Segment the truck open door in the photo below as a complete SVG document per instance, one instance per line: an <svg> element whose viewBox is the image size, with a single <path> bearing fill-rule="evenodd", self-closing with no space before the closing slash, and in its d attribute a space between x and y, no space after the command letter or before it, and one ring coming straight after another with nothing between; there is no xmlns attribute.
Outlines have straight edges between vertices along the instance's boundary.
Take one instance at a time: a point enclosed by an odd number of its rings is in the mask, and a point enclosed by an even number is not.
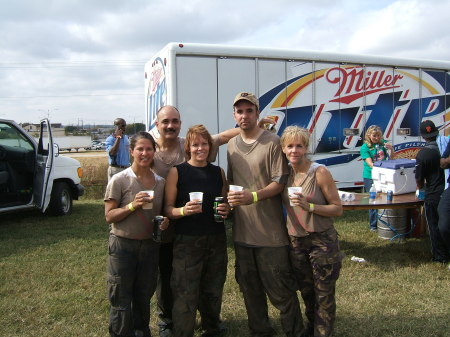
<svg viewBox="0 0 450 337"><path fill-rule="evenodd" d="M36 166L34 184L34 198L36 207L40 209L43 213L48 207L50 200L53 183L53 179L50 179L53 169L54 149L53 139L51 129L48 119L43 119L40 123L40 133L36 155Z"/></svg>

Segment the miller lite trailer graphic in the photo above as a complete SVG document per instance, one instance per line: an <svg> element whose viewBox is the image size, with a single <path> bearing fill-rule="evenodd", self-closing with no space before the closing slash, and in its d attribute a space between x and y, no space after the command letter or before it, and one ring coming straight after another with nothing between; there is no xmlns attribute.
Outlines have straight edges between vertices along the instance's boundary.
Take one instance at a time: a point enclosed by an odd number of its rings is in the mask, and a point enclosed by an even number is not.
<svg viewBox="0 0 450 337"><path fill-rule="evenodd" d="M296 125L307 128L312 135L309 151L312 160L325 164L330 170L339 188L362 186L362 163L359 153L367 127L378 124L384 132L384 138L393 144L397 158L414 158L424 143L419 134L419 125L422 120L431 119L439 129L441 135L448 135L450 114L450 61L418 60L305 51L197 44L169 43L145 65L146 121L147 129L157 136L154 126L156 114L159 108L167 104L175 106L180 110L182 123L181 135L185 134L189 125L204 124L212 134L217 133L235 126L232 113L232 100L239 91L253 92L259 97L261 116L272 116L276 121L275 132L280 135L287 125ZM218 164L226 168L226 146L219 149Z"/></svg>

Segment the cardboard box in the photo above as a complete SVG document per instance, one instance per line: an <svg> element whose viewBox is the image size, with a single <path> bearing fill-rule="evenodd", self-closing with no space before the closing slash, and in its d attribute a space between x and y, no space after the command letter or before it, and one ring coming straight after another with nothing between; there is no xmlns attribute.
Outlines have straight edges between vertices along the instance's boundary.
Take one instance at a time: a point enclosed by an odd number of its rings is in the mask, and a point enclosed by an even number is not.
<svg viewBox="0 0 450 337"><path fill-rule="evenodd" d="M403 159L397 159L375 162L372 171L372 176L377 192L382 192L386 193L388 190L392 190L394 195L409 193L416 191L415 170L416 160L401 158Z"/></svg>

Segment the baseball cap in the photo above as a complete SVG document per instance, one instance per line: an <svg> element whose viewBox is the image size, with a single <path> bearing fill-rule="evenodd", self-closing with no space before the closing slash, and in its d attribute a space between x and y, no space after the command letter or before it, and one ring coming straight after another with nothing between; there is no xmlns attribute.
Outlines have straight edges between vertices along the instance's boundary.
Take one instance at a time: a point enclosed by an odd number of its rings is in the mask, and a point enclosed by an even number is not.
<svg viewBox="0 0 450 337"><path fill-rule="evenodd" d="M254 94L247 92L241 92L237 94L234 100L233 105L234 107L238 101L245 100L255 105L259 111L259 103L258 99Z"/></svg>
<svg viewBox="0 0 450 337"><path fill-rule="evenodd" d="M434 123L430 120L426 120L420 123L420 135L424 138L431 138L437 136L439 132Z"/></svg>

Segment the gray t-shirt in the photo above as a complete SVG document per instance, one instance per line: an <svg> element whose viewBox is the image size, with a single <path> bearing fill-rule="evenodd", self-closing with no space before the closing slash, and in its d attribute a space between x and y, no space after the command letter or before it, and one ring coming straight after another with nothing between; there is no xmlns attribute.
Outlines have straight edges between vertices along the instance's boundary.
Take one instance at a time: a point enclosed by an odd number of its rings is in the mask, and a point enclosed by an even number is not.
<svg viewBox="0 0 450 337"><path fill-rule="evenodd" d="M256 191L265 187L272 182L285 184L288 173L287 163L281 148L278 136L265 130L253 144L246 144L239 134L228 142L228 172L227 176L229 184L239 185L251 191ZM271 198L249 205L234 207L234 213L233 240L239 244L262 247L278 247L288 245L288 237L286 228L283 221L282 205L280 194Z"/></svg>
<svg viewBox="0 0 450 337"><path fill-rule="evenodd" d="M174 154L167 156L166 153L157 150L154 156L154 162L153 171L163 178L166 178L170 169L176 165L183 163L187 158L184 150L185 138L179 137L179 146L177 150ZM219 146L219 134L212 136L213 141L213 145L210 151L208 158L208 162L214 162L216 158Z"/></svg>
<svg viewBox="0 0 450 337"><path fill-rule="evenodd" d="M153 220L156 215L161 215L162 211L164 192L165 179L155 174L155 184L152 188L154 191L153 209L144 209L140 208L130 214L122 220L111 224L111 233L120 237L131 239L147 239L151 238L153 229ZM133 201L136 194L141 191L149 189L140 183L131 167L114 175L107 186L104 198L105 201L112 199L118 201L118 207L123 207Z"/></svg>

